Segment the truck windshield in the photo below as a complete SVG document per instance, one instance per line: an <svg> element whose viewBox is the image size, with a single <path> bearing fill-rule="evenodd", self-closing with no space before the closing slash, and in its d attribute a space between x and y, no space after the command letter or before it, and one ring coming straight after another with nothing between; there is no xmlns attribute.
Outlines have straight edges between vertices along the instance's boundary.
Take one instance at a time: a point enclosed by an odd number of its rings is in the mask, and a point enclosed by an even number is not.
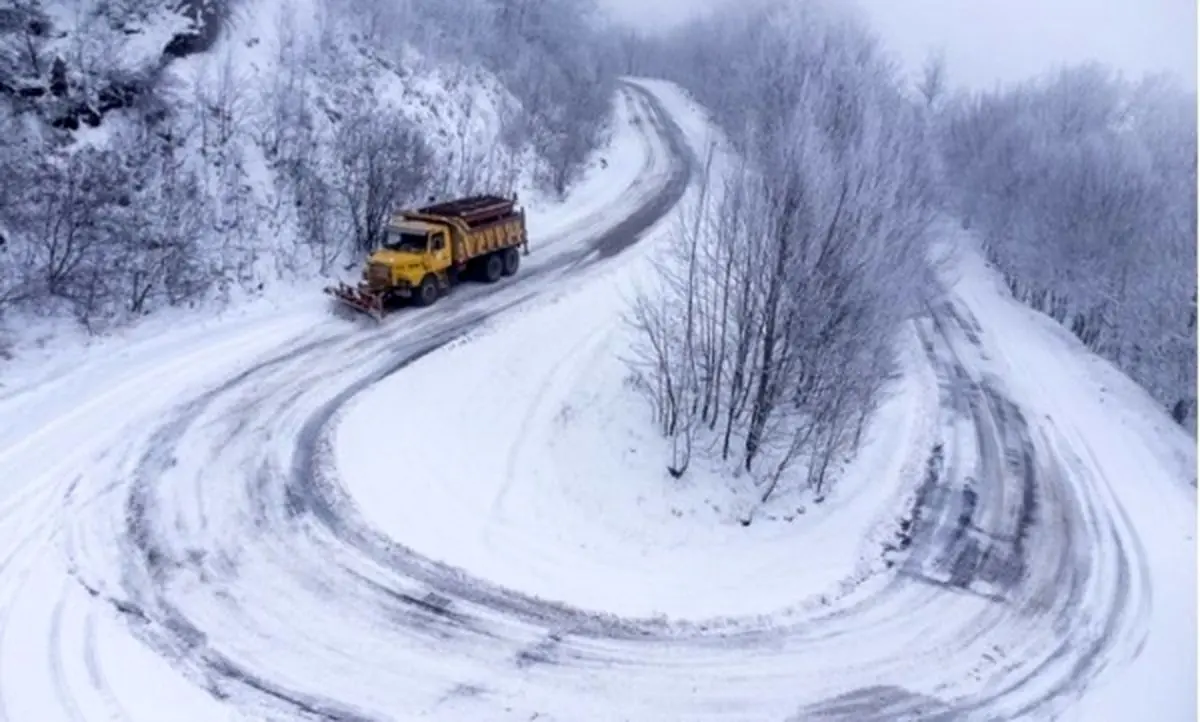
<svg viewBox="0 0 1200 722"><path fill-rule="evenodd" d="M423 234L414 233L395 229L389 229L382 244L387 250L421 253L425 252L427 245L427 237Z"/></svg>

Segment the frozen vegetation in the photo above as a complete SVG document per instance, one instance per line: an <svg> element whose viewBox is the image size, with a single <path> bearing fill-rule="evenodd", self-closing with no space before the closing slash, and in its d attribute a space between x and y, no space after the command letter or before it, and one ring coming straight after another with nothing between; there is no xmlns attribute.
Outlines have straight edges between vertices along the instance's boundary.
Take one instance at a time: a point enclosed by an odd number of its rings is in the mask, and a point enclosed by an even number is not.
<svg viewBox="0 0 1200 722"><path fill-rule="evenodd" d="M1013 88L974 95L930 95L936 115L944 165L948 208L985 238L988 257L1003 272L1013 295L1068 327L1089 349L1117 364L1161 402L1175 420L1196 430L1196 125L1196 98L1165 76L1130 81L1097 64L1061 70Z"/></svg>
<svg viewBox="0 0 1200 722"><path fill-rule="evenodd" d="M466 192L528 190L560 196L581 171L588 154L605 140L616 71L590 39L601 31L588 0L441 2L437 0L21 0L0 10L0 169L8 180L0 189L0 315L69 315L95 330L170 306L250 292L279 279L323 273L353 262L377 241L382 218L393 206Z"/></svg>
<svg viewBox="0 0 1200 722"><path fill-rule="evenodd" d="M1003 274L1015 297L1067 326L1086 347L1117 364L1150 392L1174 419L1195 431L1196 99L1166 75L1130 80L1098 64L1066 68L1011 88L979 93L951 87L952 69L935 53L916 77L905 77L863 19L828 2L751 2L730 6L657 40L626 38L623 57L631 68L678 82L706 108L725 138L714 139L708 163L730 166L711 172L704 197L679 226L653 288L643 293L633 316L644 334L634 356L634 372L672 445L671 469L682 475L697 447L755 475L765 501L787 472L820 495L861 441L863 428L894 371L896 334L942 292L934 277L931 223L948 214L979 233L989 259ZM724 144L737 160L722 157Z"/></svg>

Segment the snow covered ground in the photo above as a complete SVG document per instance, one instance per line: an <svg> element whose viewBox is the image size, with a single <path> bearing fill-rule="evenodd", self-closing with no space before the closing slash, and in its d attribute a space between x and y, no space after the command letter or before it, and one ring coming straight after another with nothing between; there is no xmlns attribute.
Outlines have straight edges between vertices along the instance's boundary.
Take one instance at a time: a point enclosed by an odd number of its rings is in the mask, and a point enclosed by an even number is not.
<svg viewBox="0 0 1200 722"><path fill-rule="evenodd" d="M661 109L636 89L624 92L616 147L565 208L536 211L534 252L517 280L500 288L464 287L434 308L397 314L377 329L336 319L321 300L260 307L195 327L143 326L128 342L92 349L74 369L56 367L5 387L0 412L0 720L175 719L604 720L1193 719L1196 695L1195 446L1138 388L1048 320L1014 302L956 227L943 228L954 271L947 291L912 328L903 351L906 371L841 485L821 506L785 495L744 528L732 481L703 468L681 483L665 477L663 448L617 357L627 343L621 304L672 221L696 160L711 141L702 113L668 84L645 82Z"/></svg>

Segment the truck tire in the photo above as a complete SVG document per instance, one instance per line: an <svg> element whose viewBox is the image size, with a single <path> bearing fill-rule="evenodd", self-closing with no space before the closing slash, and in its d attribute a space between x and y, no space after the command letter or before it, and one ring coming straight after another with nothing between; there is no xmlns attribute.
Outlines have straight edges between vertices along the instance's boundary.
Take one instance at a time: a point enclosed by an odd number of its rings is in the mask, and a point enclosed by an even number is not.
<svg viewBox="0 0 1200 722"><path fill-rule="evenodd" d="M520 266L520 254L517 248L510 248L502 252L503 258L503 276L511 276L516 274Z"/></svg>
<svg viewBox="0 0 1200 722"><path fill-rule="evenodd" d="M492 253L483 259L481 266L481 272L482 280L487 283L494 283L500 279L503 274L505 265L500 253Z"/></svg>
<svg viewBox="0 0 1200 722"><path fill-rule="evenodd" d="M437 280L433 275L428 275L423 278L421 283L415 291L413 298L414 303L419 306L425 307L433 305L439 299L439 288Z"/></svg>

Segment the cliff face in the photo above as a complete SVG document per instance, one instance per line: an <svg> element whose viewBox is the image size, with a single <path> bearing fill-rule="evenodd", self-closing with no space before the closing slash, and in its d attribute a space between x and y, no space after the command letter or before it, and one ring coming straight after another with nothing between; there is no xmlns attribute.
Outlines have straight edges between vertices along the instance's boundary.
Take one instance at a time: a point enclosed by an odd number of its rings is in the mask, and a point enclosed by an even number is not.
<svg viewBox="0 0 1200 722"><path fill-rule="evenodd" d="M153 90L172 60L207 51L214 47L231 10L228 2L212 0L131 0L124 2L45 2L41 0L27 0L0 11L0 94L6 96L18 111L34 111L53 127L73 131L83 125L98 127L107 112L131 106L139 96Z"/></svg>

